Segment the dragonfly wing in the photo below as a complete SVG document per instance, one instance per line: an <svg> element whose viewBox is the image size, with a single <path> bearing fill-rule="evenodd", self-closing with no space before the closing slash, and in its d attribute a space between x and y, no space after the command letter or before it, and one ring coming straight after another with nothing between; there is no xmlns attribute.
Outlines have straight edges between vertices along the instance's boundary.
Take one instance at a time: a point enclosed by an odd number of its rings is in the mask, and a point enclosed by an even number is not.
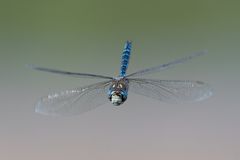
<svg viewBox="0 0 240 160"><path fill-rule="evenodd" d="M83 73L76 73L72 72L64 71L53 69L41 67L33 65L27 65L27 67L28 67L35 70L46 72L57 74L71 76L81 78L93 78L108 79L113 79L112 77L100 75L93 74Z"/></svg>
<svg viewBox="0 0 240 160"><path fill-rule="evenodd" d="M188 102L204 100L212 95L212 90L209 85L205 83L200 81L178 80L156 80L148 79L133 78L129 79L129 91L131 91L137 94L143 95L147 97L153 98L164 102L171 103Z"/></svg>
<svg viewBox="0 0 240 160"><path fill-rule="evenodd" d="M35 110L37 112L46 115L61 115L65 116L72 115L80 114L91 110L96 108L99 106L108 102L107 91L111 81L104 81L106 82L102 82L90 85L85 87L68 90L57 93L54 93L42 98L37 104Z"/></svg>
<svg viewBox="0 0 240 160"><path fill-rule="evenodd" d="M142 76L144 75L153 73L168 69L175 66L175 65L184 63L196 57L203 55L207 53L206 49L205 51L201 51L192 53L192 54L182 58L178 59L175 60L165 64L163 64L153 67L141 70L130 74L125 77L135 77Z"/></svg>

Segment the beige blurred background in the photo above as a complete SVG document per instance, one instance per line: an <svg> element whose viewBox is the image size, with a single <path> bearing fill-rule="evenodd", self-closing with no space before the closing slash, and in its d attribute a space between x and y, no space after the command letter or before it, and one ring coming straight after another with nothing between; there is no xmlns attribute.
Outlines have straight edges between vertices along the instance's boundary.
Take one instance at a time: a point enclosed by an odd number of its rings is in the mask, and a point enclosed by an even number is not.
<svg viewBox="0 0 240 160"><path fill-rule="evenodd" d="M239 18L240 12L239 8L240 2L231 0L227 1L206 0L198 1L192 0L152 1L154 0L144 1L76 0L63 1L49 0L36 1L22 0L0 0L0 128L0 160L64 160L68 159L97 160L121 159L158 160L240 160L240 121L239 92L240 88L239 61L240 23ZM132 54L128 72L163 63L199 50L208 49L209 54L172 69L150 76L161 79L180 79L201 80L209 83L214 89L213 97L205 101L191 104L171 105L129 93L129 100L121 107L114 109L110 103L83 115L71 117L47 117L34 113L34 105L40 97L52 92L81 86L97 82L96 80L79 79L68 77L64 77L33 71L23 67L27 64L34 64L47 67L73 71L94 73L114 76L118 74L121 54L125 40L133 40Z"/></svg>

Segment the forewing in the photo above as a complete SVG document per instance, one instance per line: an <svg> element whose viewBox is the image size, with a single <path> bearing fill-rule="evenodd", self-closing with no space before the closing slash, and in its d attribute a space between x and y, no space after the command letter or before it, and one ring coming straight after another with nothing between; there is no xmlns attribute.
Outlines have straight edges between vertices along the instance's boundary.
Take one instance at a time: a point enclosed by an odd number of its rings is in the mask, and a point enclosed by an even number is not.
<svg viewBox="0 0 240 160"><path fill-rule="evenodd" d="M144 96L159 100L164 102L171 103L187 102L198 101L204 100L212 95L212 90L209 85L205 83L200 81L178 80L159 80L145 79L131 78L133 79L129 79L129 91L131 91L137 94L144 95Z"/></svg>
<svg viewBox="0 0 240 160"><path fill-rule="evenodd" d="M78 73L74 72L64 71L53 69L41 67L33 65L27 65L27 67L35 70L51 73L62 75L70 76L80 78L92 78L107 79L113 79L112 77L100 75L85 73Z"/></svg>
<svg viewBox="0 0 240 160"><path fill-rule="evenodd" d="M163 64L149 68L144 69L130 74L125 77L137 77L153 73L168 69L175 66L175 65L185 63L190 60L194 58L198 57L207 53L207 51L205 50L203 51L195 52L190 55L184 57L179 59L174 60L165 64Z"/></svg>
<svg viewBox="0 0 240 160"><path fill-rule="evenodd" d="M108 102L107 91L111 81L106 81L83 87L70 90L63 91L58 93L54 93L42 98L41 99L37 104L35 110L36 112L47 115L64 115L62 116L75 115L80 114L91 110L96 108L101 105L107 102Z"/></svg>

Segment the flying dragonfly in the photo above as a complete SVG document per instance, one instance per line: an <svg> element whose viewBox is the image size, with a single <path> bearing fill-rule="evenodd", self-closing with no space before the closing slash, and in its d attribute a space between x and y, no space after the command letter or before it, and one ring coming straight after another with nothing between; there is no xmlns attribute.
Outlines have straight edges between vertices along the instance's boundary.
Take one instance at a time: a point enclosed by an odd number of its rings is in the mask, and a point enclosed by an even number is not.
<svg viewBox="0 0 240 160"><path fill-rule="evenodd" d="M35 70L57 74L82 78L96 78L103 81L86 86L51 94L40 99L34 108L36 112L46 115L74 115L86 112L96 108L110 101L114 106L118 106L124 103L127 99L128 95L128 91L164 102L171 103L185 102L200 101L212 96L212 91L209 85L201 81L183 80L159 80L143 78L141 77L143 76L171 68L178 64L184 63L196 57L206 54L207 51L196 52L182 58L174 60L168 63L141 70L130 74L126 74L129 62L131 52L132 44L130 41L126 41L121 58L121 63L119 76L115 77L86 73L77 73L46 68L33 65L29 65L30 68Z"/></svg>

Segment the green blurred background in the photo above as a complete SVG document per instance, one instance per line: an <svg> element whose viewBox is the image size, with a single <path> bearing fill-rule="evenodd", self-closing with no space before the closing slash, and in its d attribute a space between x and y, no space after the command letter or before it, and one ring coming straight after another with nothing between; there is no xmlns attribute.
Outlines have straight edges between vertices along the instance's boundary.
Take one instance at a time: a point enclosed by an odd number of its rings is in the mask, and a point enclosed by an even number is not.
<svg viewBox="0 0 240 160"><path fill-rule="evenodd" d="M232 0L228 1L205 0L199 1L192 0L148 1L80 0L58 1L50 0L34 1L0 0L0 108L0 158L9 160L18 159L47 159L83 159L87 160L102 159L137 159L194 160L240 160L240 132L239 85L240 77L239 72L240 12L239 8L240 2ZM189 79L202 80L211 84L214 89L214 96L209 100L198 103L182 105L170 105L135 95L130 94L127 102L120 108L112 108L110 104L81 116L65 118L44 117L33 112L35 103L40 97L53 91L76 87L96 82L95 80L78 79L58 76L33 71L23 67L27 64L34 64L46 67L55 68L72 71L96 73L114 76L118 75L120 58L125 40L133 40L133 47L129 72L166 62L170 60L184 56L192 52L207 49L209 54L170 70L155 74L154 78L165 79Z"/></svg>

